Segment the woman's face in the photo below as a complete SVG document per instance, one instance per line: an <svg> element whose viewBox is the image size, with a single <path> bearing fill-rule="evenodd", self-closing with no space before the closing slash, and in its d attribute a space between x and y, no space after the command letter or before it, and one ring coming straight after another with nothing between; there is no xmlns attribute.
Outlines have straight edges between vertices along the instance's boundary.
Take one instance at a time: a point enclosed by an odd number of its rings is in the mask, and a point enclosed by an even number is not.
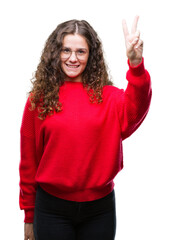
<svg viewBox="0 0 171 240"><path fill-rule="evenodd" d="M82 80L82 74L86 67L89 55L89 48L85 38L78 34L69 34L65 36L63 40L63 45L60 57L61 59L61 67L63 71L66 75L66 81L70 81L81 82Z"/></svg>

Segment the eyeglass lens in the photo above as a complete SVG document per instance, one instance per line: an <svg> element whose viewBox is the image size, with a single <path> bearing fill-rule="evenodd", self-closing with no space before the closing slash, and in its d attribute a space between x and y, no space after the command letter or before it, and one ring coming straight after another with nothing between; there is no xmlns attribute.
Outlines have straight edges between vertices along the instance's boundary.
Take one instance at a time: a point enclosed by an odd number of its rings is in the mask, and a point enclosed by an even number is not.
<svg viewBox="0 0 171 240"><path fill-rule="evenodd" d="M75 51L73 51L69 48L63 48L61 51L61 58L66 59L70 57L72 53L73 52L74 52L77 58L80 59L84 59L87 53L87 49L79 49Z"/></svg>

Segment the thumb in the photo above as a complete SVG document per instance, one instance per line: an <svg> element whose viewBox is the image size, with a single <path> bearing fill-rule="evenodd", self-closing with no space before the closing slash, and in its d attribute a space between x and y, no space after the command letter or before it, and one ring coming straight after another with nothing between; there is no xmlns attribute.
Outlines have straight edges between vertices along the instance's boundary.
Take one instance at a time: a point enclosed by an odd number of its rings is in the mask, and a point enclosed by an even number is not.
<svg viewBox="0 0 171 240"><path fill-rule="evenodd" d="M129 42L128 49L129 52L133 50L135 45L138 43L139 39L137 36L132 42Z"/></svg>
<svg viewBox="0 0 171 240"><path fill-rule="evenodd" d="M133 50L134 46L138 43L140 36L140 31L137 30L132 41L133 42L129 42L129 50Z"/></svg>

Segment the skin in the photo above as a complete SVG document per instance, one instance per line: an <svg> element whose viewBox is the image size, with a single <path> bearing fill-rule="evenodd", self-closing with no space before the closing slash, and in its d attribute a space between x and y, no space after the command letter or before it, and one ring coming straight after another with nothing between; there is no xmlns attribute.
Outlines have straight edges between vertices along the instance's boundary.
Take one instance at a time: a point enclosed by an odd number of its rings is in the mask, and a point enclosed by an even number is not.
<svg viewBox="0 0 171 240"><path fill-rule="evenodd" d="M143 42L140 38L140 33L141 32L137 31L137 25L139 18L139 16L136 16L135 18L132 26L131 33L129 33L126 22L124 19L122 22L123 29L125 40L126 50L126 54L129 60L131 66L134 67L135 67L140 64L142 60L143 46Z"/></svg>
<svg viewBox="0 0 171 240"><path fill-rule="evenodd" d="M142 61L143 46L143 42L140 38L140 33L137 29L137 24L140 16L136 16L133 22L132 26L131 33L129 33L126 22L125 20L122 21L123 31L125 39L126 50L126 54L129 60L131 66L134 67L138 66ZM80 82L81 80L81 75L85 68L87 63L88 58L88 54L84 61L80 63L80 62L76 57L75 52L72 52L72 54L70 58L62 62L61 66L66 75L66 81L73 81ZM86 40L81 36L77 34L71 35L73 34L68 34L70 35L65 36L63 44L69 44L69 47L73 50L71 51L76 51L78 47L79 48L84 45L88 48L88 46ZM33 230L33 223L25 223L24 228L24 240L35 240ZM77 69L70 69L66 67L65 63L70 64L78 64L81 66Z"/></svg>
<svg viewBox="0 0 171 240"><path fill-rule="evenodd" d="M63 40L63 45L64 49L65 47L69 48L73 51L71 55L68 59L64 60L61 59L61 66L63 71L66 75L66 77L65 81L69 81L80 82L82 81L82 74L86 67L89 55L89 48L87 43L84 37L78 34L69 34L65 36ZM87 51L86 55L85 55L84 59L80 60L76 55L74 51L78 50L80 49L86 49ZM75 68L74 68L71 66L79 66Z"/></svg>
<svg viewBox="0 0 171 240"><path fill-rule="evenodd" d="M35 240L33 229L33 223L25 223L24 226L24 240Z"/></svg>

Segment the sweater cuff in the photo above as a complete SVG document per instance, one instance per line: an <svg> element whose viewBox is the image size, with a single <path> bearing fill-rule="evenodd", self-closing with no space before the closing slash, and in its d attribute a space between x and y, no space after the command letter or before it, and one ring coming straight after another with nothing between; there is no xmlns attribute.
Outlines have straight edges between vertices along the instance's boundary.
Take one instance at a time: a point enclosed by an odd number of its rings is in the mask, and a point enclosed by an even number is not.
<svg viewBox="0 0 171 240"><path fill-rule="evenodd" d="M25 216L24 221L26 223L33 223L34 217L34 209L31 209L23 211L25 212Z"/></svg>
<svg viewBox="0 0 171 240"><path fill-rule="evenodd" d="M130 71L132 75L137 76L139 76L145 73L144 60L144 58L142 58L142 60L140 64L134 67L130 65L129 58L128 61L129 71Z"/></svg>
<svg viewBox="0 0 171 240"><path fill-rule="evenodd" d="M152 85L151 84L150 76L147 70L145 69L144 64L144 58L142 58L142 61L138 66L134 67L130 66L129 60L128 59L129 70L127 71L126 78L131 85L142 88L143 87L148 88Z"/></svg>

